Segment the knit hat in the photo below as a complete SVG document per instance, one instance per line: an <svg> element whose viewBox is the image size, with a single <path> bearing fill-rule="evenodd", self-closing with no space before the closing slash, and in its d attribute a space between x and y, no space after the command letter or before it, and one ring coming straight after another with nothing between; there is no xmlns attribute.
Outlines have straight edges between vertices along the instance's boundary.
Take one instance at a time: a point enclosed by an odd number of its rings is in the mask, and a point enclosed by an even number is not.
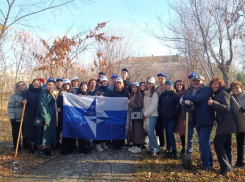
<svg viewBox="0 0 245 182"><path fill-rule="evenodd" d="M169 84L169 85L173 86L173 82L171 80L167 80L165 83L165 85Z"/></svg>
<svg viewBox="0 0 245 182"><path fill-rule="evenodd" d="M40 78L39 77L39 81L43 83L44 83L44 79Z"/></svg>

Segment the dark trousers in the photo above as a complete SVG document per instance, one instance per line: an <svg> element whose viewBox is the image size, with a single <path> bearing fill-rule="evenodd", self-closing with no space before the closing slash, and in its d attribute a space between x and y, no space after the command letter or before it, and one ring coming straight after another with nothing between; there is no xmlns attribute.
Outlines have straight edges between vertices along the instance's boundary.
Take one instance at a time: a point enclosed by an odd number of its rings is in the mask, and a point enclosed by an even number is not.
<svg viewBox="0 0 245 182"><path fill-rule="evenodd" d="M181 142L182 146L182 149L185 150L185 135L180 135Z"/></svg>
<svg viewBox="0 0 245 182"><path fill-rule="evenodd" d="M20 122L12 121L11 122L12 129L13 145L15 150L16 148L18 137L18 135L20 127ZM27 144L25 139L23 139L23 148L27 148L28 146L28 144ZM21 149L21 140L20 138L18 150L20 151Z"/></svg>
<svg viewBox="0 0 245 182"><path fill-rule="evenodd" d="M62 142L61 153L64 154L70 153L74 152L75 148L76 139L72 138L70 138L62 137Z"/></svg>
<svg viewBox="0 0 245 182"><path fill-rule="evenodd" d="M238 133L236 134L237 148L237 163L239 163L243 164L244 162L243 163L244 159L244 141L245 133L240 132L242 133Z"/></svg>
<svg viewBox="0 0 245 182"><path fill-rule="evenodd" d="M232 166L232 156L231 139L231 134L216 134L215 138L214 139L214 145L215 149L218 159L222 172L227 172L227 170L231 170Z"/></svg>
<svg viewBox="0 0 245 182"><path fill-rule="evenodd" d="M157 120L155 127L156 135L157 136L159 137L160 145L162 147L166 146L165 145L164 129L164 124L160 115L159 117L158 115Z"/></svg>

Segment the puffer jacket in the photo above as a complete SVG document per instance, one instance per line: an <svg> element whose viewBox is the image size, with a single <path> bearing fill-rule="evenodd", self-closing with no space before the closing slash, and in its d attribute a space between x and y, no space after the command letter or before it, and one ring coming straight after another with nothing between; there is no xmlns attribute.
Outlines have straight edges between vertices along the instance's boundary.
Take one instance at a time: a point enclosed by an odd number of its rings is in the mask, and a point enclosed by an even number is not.
<svg viewBox="0 0 245 182"><path fill-rule="evenodd" d="M152 117L156 117L158 116L158 112L157 107L158 109L158 103L159 99L157 93L155 92L152 96L151 98L150 95L150 90L146 90L144 93L143 111L144 116L146 117L144 121L144 129L147 131L149 128L149 117L154 116Z"/></svg>
<svg viewBox="0 0 245 182"><path fill-rule="evenodd" d="M233 103L232 101L231 106L232 112L234 113L237 123L237 129L240 134L241 132L245 133L245 119L242 114L235 105L234 101ZM245 91L243 91L240 95L236 97L235 95L232 95L236 100L241 107L245 108Z"/></svg>
<svg viewBox="0 0 245 182"><path fill-rule="evenodd" d="M11 95L11 96L8 101L8 115L10 120L14 119L18 122L20 122L22 114L23 106L22 102L25 90L22 92L21 93L18 89L18 84L21 82L17 82L14 87L14 91L15 93ZM25 87L26 89L26 84Z"/></svg>

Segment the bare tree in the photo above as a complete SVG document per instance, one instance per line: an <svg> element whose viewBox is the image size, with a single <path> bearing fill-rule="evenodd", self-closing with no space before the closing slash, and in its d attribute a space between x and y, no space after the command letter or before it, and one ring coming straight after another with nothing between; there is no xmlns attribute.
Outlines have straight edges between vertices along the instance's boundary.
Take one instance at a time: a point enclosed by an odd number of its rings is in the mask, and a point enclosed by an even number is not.
<svg viewBox="0 0 245 182"><path fill-rule="evenodd" d="M198 62L205 71L206 76L213 77L215 74L214 68L216 67L221 71L223 78L228 85L229 79L230 68L232 64L234 55L233 51L234 43L236 43L236 39L243 37L244 25L244 9L245 1L243 0L234 1L230 0L215 1L211 0L186 0L182 1L176 1L169 5L175 14L173 18L170 19L169 23L165 23L159 16L159 23L162 33L160 34L150 31L150 34L157 38L164 43L178 50L181 55L185 55L185 57L191 61L190 67L192 67L194 62L192 61ZM165 32L167 28L169 32Z"/></svg>

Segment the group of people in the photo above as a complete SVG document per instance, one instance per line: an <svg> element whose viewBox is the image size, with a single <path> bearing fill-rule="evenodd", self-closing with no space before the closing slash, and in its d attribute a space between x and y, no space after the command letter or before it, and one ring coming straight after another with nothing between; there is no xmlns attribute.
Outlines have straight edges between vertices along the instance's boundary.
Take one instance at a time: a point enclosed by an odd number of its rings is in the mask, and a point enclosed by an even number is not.
<svg viewBox="0 0 245 182"><path fill-rule="evenodd" d="M34 153L38 146L41 146L40 157L46 157L52 155L51 148L60 148L62 154L68 154L74 152L78 140L78 151L86 154L90 152L94 143L97 152L101 152L108 149L107 144L112 144L114 149L120 149L124 144L126 140L116 140L108 141L79 139L62 137L63 113L63 93L67 92L81 96L126 97L129 108L126 129L127 137L128 135L127 143L132 144L128 151L134 153L139 153L142 149L146 149L146 144L150 144L148 154L154 156L160 154L160 147L165 147L165 133L167 147L166 156L170 158L176 158L177 154L175 134L180 135L182 148L180 153L187 152L190 156L193 151L192 144L194 129L195 127L198 135L199 148L202 162L202 171L207 171L212 169L213 165L213 159L209 140L215 120L217 123L217 128L214 140L214 145L216 153L221 169L221 174L225 174L232 170L232 134L236 132L237 148L237 158L236 167L240 167L244 166L244 147L245 119L244 115L245 109L245 94L243 86L239 81L231 82L230 87L226 87L224 81L220 78L214 78L206 86L204 77L193 72L188 76L190 84L187 88L182 80L178 80L174 83L163 73L159 73L156 80L154 76L147 77L146 82L131 82L128 76L128 70L124 67L121 72L121 77L112 74L110 84L105 72L99 72L99 79L90 79L88 82L84 81L80 82L77 77L73 77L71 80L58 78L56 80L49 78L46 83L46 88L43 87L44 79L34 79L27 90L25 83L21 81L15 84L15 93L10 97L8 105L8 114L11 121L14 148L16 148L18 134L22 110L24 103L26 106L23 124L23 146L27 147L30 154ZM131 117L130 112L142 109L143 117L135 119ZM187 148L185 148L185 132L187 116L188 116L188 141ZM36 125L35 121L37 117L41 117L43 121L43 125ZM234 96L235 101L231 100ZM236 102L241 106L237 106ZM189 114L186 115L187 110Z"/></svg>

